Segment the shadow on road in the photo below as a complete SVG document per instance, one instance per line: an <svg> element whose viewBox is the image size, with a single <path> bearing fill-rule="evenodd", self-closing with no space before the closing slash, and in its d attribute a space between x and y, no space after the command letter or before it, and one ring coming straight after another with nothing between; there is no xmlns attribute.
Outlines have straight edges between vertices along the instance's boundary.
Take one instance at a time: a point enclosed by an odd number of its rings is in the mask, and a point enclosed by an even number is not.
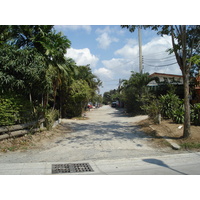
<svg viewBox="0 0 200 200"><path fill-rule="evenodd" d="M71 125L76 133L88 131L90 131L88 134L80 136L76 136L74 135L70 138L72 143L72 141L77 142L78 139L82 139L84 137L86 141L87 139L87 137L91 139L91 135L95 137L92 137L92 140L113 140L114 138L124 140L130 140L136 138L151 138L139 130L139 127L135 125L135 126L130 125L127 123L122 123L115 121L107 122L103 122L99 121L98 123L93 123L85 124L84 126L76 123L73 123L72 121Z"/></svg>
<svg viewBox="0 0 200 200"><path fill-rule="evenodd" d="M131 117L131 115L127 113L126 113L124 108L112 108L113 110L113 112L108 114L114 117L124 117L122 118L127 117Z"/></svg>
<svg viewBox="0 0 200 200"><path fill-rule="evenodd" d="M189 175L187 174L186 174L177 170L176 170L172 168L166 164L161 160L155 159L143 159L143 161L148 163L158 165L164 167L165 167L179 173L185 175Z"/></svg>

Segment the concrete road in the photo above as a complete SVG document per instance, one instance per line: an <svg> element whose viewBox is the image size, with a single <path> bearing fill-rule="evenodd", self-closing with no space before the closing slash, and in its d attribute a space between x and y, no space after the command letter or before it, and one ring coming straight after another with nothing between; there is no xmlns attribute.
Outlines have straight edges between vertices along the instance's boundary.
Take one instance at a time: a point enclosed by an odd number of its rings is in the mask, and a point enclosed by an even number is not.
<svg viewBox="0 0 200 200"><path fill-rule="evenodd" d="M16 152L0 153L0 163L6 162L7 163L52 162L52 161L57 162L72 162L80 160L93 160L108 159L131 158L149 156L155 155L155 156L168 154L169 153L175 153L171 148L157 149L152 146L151 138L139 131L139 129L134 123L147 118L147 116L127 117L124 113L109 106L104 106L87 113L88 120L71 120L63 119L60 129L64 135L49 143L45 144L40 148L29 150L25 152ZM67 130L68 126L73 130L70 134Z"/></svg>
<svg viewBox="0 0 200 200"><path fill-rule="evenodd" d="M172 150L170 147L158 149L153 146L151 138L139 131L139 129L135 123L148 117L147 116L127 117L122 111L114 109L109 106L105 106L87 113L88 120L70 120L64 119L59 129L62 131L63 135L49 143L43 145L41 148L29 150L24 152L18 152L0 153L0 174L51 174L51 167L53 163L70 163L85 162L90 163L95 172L88 172L88 174L199 174L200 159L199 154L180 154L183 152ZM66 129L69 127L73 130L70 134Z"/></svg>

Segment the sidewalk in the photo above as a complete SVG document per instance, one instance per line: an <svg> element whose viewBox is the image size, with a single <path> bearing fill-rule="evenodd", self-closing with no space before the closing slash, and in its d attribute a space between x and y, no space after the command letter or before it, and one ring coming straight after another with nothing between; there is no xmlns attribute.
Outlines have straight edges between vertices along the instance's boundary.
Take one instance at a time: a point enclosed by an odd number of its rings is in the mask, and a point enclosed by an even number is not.
<svg viewBox="0 0 200 200"><path fill-rule="evenodd" d="M0 163L0 175L121 175L181 175L200 175L200 153L188 153L186 154L178 154L162 156L126 159L104 160L95 160L97 161L86 160L72 163L87 163L91 166L94 171L90 172L63 173L57 174L52 174L52 164L66 164L70 162L62 162L57 163L53 162L28 163Z"/></svg>

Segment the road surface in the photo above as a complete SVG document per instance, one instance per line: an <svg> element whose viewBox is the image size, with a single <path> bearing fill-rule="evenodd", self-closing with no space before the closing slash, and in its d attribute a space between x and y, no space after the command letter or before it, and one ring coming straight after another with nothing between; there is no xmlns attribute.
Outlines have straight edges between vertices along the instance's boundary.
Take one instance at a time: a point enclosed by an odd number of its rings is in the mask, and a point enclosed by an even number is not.
<svg viewBox="0 0 200 200"><path fill-rule="evenodd" d="M200 158L198 153L190 154L180 154L183 152L173 150L169 147L163 148L155 148L150 137L141 132L135 123L148 117L146 116L127 117L122 111L114 109L109 106L104 106L87 113L88 120L75 120L63 119L61 126L59 128L63 135L37 149L33 149L22 152L18 151L16 152L0 153L0 174L51 174L51 163L58 163L86 162L90 163L95 170L91 174L183 174L198 174L200 167ZM70 127L72 131L65 131ZM28 167L28 171L24 170ZM15 168L15 172L11 171Z"/></svg>

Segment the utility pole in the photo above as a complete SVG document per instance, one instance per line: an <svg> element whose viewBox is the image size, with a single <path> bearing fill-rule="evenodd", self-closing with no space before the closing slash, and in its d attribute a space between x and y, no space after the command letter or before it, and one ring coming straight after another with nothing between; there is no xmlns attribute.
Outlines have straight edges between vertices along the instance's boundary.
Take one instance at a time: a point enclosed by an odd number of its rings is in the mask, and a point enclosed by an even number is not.
<svg viewBox="0 0 200 200"><path fill-rule="evenodd" d="M139 71L142 75L143 71L143 67L142 52L142 40L141 33L141 29L142 28L138 27L138 36L139 50Z"/></svg>

